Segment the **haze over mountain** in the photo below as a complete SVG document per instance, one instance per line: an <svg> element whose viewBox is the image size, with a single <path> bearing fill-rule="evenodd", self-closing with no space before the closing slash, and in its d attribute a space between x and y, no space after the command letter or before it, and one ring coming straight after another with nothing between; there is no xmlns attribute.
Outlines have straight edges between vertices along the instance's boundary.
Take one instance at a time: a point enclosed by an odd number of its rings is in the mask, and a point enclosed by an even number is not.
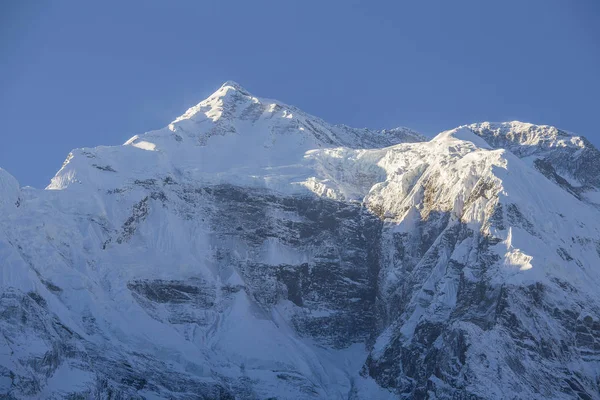
<svg viewBox="0 0 600 400"><path fill-rule="evenodd" d="M134 136L123 145L73 149L45 191L23 186L0 168L0 396L5 398L182 399L497 399L599 399L600 389L600 152L586 139L554 127L517 122L471 124L442 132L430 140L407 127L378 131L330 124L282 102L256 97L234 82L229 82L164 128Z"/></svg>

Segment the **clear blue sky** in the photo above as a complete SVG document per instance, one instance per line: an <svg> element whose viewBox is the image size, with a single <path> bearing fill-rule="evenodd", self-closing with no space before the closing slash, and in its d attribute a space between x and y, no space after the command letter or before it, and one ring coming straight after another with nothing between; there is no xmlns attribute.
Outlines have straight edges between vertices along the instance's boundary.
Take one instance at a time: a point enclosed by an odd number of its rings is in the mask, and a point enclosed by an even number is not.
<svg viewBox="0 0 600 400"><path fill-rule="evenodd" d="M346 1L224 1L80 1L8 0L0 2L0 165L18 178L21 184L44 188L73 147L120 144L133 135L162 127L218 88L223 81L235 80L257 96L274 98L297 106L328 121L360 127L382 128L403 125L431 134L469 122L512 120L551 124L586 136L600 146L600 0Z"/></svg>

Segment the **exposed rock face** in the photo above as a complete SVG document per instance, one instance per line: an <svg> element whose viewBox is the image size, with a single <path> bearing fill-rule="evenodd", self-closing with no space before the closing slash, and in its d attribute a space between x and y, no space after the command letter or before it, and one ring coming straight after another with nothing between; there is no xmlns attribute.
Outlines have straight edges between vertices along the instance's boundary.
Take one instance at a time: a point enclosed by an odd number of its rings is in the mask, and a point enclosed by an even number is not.
<svg viewBox="0 0 600 400"><path fill-rule="evenodd" d="M0 169L0 333L0 398L182 399L493 399L600 399L600 212L598 207L597 152L586 140L549 127L517 123L471 125L442 133L429 142L406 128L379 132L332 125L279 102L254 97L231 81L164 129L134 137L123 146L74 150L45 192L23 187Z"/></svg>

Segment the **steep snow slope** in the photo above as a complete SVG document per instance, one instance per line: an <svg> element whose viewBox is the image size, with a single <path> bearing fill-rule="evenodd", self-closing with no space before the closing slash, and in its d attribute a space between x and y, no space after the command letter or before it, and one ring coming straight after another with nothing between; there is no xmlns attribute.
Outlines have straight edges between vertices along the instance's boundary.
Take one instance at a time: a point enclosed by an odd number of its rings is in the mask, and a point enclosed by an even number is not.
<svg viewBox="0 0 600 400"><path fill-rule="evenodd" d="M551 128L518 123L469 125L442 133L428 142L412 130L370 131L330 125L286 104L254 97L235 83L229 82L164 129L133 137L122 146L74 150L45 191L21 187L9 174L0 169L0 288L0 394L9 398L61 398L81 396L94 398L323 399L464 398L600 398L600 295L600 213L588 195L599 187L587 170L597 164L596 150L586 141Z"/></svg>

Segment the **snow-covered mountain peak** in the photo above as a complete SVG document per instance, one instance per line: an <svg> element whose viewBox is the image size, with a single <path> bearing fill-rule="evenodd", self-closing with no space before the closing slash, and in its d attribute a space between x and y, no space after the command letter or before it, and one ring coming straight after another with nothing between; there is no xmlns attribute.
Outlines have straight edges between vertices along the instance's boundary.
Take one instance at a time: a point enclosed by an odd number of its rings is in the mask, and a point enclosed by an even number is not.
<svg viewBox="0 0 600 400"><path fill-rule="evenodd" d="M404 127L385 130L355 129L344 125L332 125L295 107L276 100L254 96L236 82L227 81L209 97L189 109L169 125L168 129L173 132L179 132L197 137L202 145L206 144L208 136L233 134L262 135L269 132L273 140L282 135L298 135L304 137L303 141L316 148L342 146L358 148L383 147L404 142L423 141L427 139L415 131ZM253 125L250 130L247 125Z"/></svg>
<svg viewBox="0 0 600 400"><path fill-rule="evenodd" d="M493 141L499 141L503 140L511 142L513 145L530 146L537 146L545 148L556 147L576 147L581 148L585 147L585 140L581 137L570 134L553 126L545 125L538 125L517 121L512 121L508 122L484 122L467 125L467 127L483 137Z"/></svg>
<svg viewBox="0 0 600 400"><path fill-rule="evenodd" d="M483 122L464 126L486 141L491 147L507 149L540 171L548 178L579 198L583 198L583 193L591 191L596 192L600 189L600 153L584 136L578 136L548 125L538 125L516 121L499 123ZM599 195L593 194L594 199Z"/></svg>
<svg viewBox="0 0 600 400"><path fill-rule="evenodd" d="M306 173L299 165L303 165L305 152L317 149L343 147L355 149L381 148L405 142L418 142L426 140L423 136L407 128L400 128L378 131L330 124L297 108L278 101L253 96L238 84L228 81L210 96L188 110L165 128L132 137L122 146L104 147L74 150L48 188L53 189L62 189L74 182L97 185L106 185L105 179L131 180L140 179L140 175L173 173L182 174L222 179L232 173L239 179L265 179L272 174L273 168L287 167L298 179ZM155 158L153 172L136 160Z"/></svg>
<svg viewBox="0 0 600 400"><path fill-rule="evenodd" d="M249 94L247 90L244 88L238 83L232 80L228 80L222 84L220 89L226 88L229 89L238 91L244 94Z"/></svg>
<svg viewBox="0 0 600 400"><path fill-rule="evenodd" d="M465 125L439 134L429 141L406 127L381 131L334 125L279 102L253 96L229 81L166 128L133 137L123 145L73 150L51 183L47 191L19 187L15 179L0 168L0 398L166 398L315 400L319 399L388 400L394 399L597 398L600 386L600 297L600 212L594 201L600 158L596 149L554 128L514 122Z"/></svg>
<svg viewBox="0 0 600 400"><path fill-rule="evenodd" d="M196 105L190 108L182 115L174 120L172 124L176 123L183 120L196 119L205 117L210 118L214 123L224 116L228 116L235 109L236 105L243 102L258 103L261 101L254 97L238 83L231 81L226 81L223 85L207 98Z"/></svg>

